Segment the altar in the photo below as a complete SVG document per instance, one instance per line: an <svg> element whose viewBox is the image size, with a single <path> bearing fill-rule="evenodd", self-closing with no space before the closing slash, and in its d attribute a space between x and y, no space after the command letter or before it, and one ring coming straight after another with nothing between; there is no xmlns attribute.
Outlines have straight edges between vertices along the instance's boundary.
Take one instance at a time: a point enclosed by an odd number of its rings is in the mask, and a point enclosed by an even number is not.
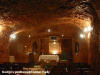
<svg viewBox="0 0 100 75"><path fill-rule="evenodd" d="M54 61L59 62L59 56L57 55L40 55L39 58L39 62L42 61L47 62Z"/></svg>

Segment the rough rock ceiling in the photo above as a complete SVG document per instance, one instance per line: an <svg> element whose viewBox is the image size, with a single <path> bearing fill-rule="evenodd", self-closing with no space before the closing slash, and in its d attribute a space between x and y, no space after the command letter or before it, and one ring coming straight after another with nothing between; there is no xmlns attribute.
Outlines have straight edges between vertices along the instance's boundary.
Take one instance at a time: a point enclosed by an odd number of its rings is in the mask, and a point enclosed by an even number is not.
<svg viewBox="0 0 100 75"><path fill-rule="evenodd" d="M64 32L64 25L67 25L65 26L65 30L67 29L69 32L70 28L73 28L71 33L73 34L74 31L72 31L76 29L74 28L78 28L80 29L85 27L86 25L87 27L87 22L91 22L89 23L91 24L95 13L95 11L92 6L91 1L92 0L9 0L1 0L0 5L0 24L8 28L8 27L10 28L10 32L19 32L28 31L34 33L32 34L43 33L45 34L45 32L47 29L52 27L55 31L53 32L55 33L60 32ZM56 29L54 29L55 27ZM65 32L66 34L66 31Z"/></svg>

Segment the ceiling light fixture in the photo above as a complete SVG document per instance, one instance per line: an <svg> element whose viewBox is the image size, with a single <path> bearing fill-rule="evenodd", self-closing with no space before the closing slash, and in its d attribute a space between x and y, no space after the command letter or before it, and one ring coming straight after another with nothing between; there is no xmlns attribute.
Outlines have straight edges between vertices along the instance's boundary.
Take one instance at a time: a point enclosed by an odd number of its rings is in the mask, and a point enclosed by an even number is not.
<svg viewBox="0 0 100 75"><path fill-rule="evenodd" d="M93 29L93 27L89 26L87 28L90 33Z"/></svg>
<svg viewBox="0 0 100 75"><path fill-rule="evenodd" d="M12 39L16 39L16 34L11 34L10 37Z"/></svg>
<svg viewBox="0 0 100 75"><path fill-rule="evenodd" d="M30 39L31 35L29 35L29 37Z"/></svg>
<svg viewBox="0 0 100 75"><path fill-rule="evenodd" d="M64 37L63 33L61 36Z"/></svg>
<svg viewBox="0 0 100 75"><path fill-rule="evenodd" d="M84 27L84 32L91 32L93 29L93 27L89 26L85 28Z"/></svg>
<svg viewBox="0 0 100 75"><path fill-rule="evenodd" d="M49 34L51 31L51 29L48 29Z"/></svg>
<svg viewBox="0 0 100 75"><path fill-rule="evenodd" d="M85 36L84 34L80 34L80 36L82 39L86 37Z"/></svg>

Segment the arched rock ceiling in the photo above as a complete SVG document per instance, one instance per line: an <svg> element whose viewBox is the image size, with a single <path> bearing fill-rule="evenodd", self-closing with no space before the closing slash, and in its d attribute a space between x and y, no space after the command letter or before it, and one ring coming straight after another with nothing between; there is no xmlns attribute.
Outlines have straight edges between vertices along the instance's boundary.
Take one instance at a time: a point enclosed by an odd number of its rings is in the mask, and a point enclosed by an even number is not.
<svg viewBox="0 0 100 75"><path fill-rule="evenodd" d="M75 28L80 28L79 29L86 27L86 22L92 22L93 19L94 9L92 9L92 7L91 0L9 0L1 0L0 5L0 24L5 26L6 27L10 27L11 29L11 31L23 32L24 31L30 31L34 33L34 32L41 33L44 31L45 33L45 30L42 31L42 29L45 29L50 27L54 27L55 29L55 32L53 33L57 33L59 29L59 31L64 32L64 27L65 25L65 30L67 30L71 32L70 30L72 27L72 34L74 31L75 33ZM55 28L56 26L58 28ZM75 26L73 26L74 24ZM65 32L66 34L66 31Z"/></svg>

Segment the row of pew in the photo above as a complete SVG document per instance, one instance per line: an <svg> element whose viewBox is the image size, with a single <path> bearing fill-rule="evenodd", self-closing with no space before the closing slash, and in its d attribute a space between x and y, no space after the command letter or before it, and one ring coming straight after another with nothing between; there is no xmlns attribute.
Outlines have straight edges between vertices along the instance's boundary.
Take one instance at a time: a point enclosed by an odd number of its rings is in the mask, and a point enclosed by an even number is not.
<svg viewBox="0 0 100 75"><path fill-rule="evenodd" d="M50 73L45 74L48 75L100 75L100 72L95 70L96 69L91 68L91 66L90 66L86 63L74 63L68 64L62 63L58 63L57 65L52 67L49 71ZM35 64L27 63L2 63L4 64L0 64L0 75L17 75L15 74L2 74L2 71L23 71L23 68L29 68L33 66ZM21 75L23 74L18 74Z"/></svg>
<svg viewBox="0 0 100 75"><path fill-rule="evenodd" d="M55 65L51 70L51 72L47 75L100 75L100 73L95 70L96 69L91 68L91 66L90 66L86 63L77 63L67 64L63 64L59 63L56 67Z"/></svg>

